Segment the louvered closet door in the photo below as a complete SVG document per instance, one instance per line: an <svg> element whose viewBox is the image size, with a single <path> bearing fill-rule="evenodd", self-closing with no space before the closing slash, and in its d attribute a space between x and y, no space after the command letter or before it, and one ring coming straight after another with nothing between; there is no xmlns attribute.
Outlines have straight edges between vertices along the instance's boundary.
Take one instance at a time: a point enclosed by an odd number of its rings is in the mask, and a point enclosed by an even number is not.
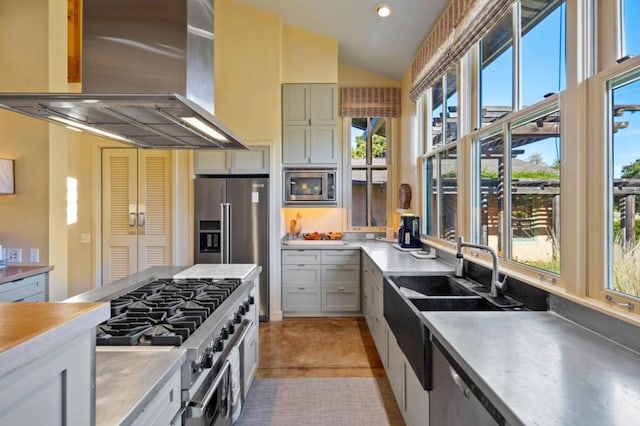
<svg viewBox="0 0 640 426"><path fill-rule="evenodd" d="M139 150L138 194L138 269L142 270L154 266L170 266L170 235L169 228L171 223L169 219L170 207L170 153L166 151L151 151Z"/></svg>
<svg viewBox="0 0 640 426"><path fill-rule="evenodd" d="M170 153L166 151L147 151L126 149L104 149L102 154L103 188L103 285L152 266L170 265Z"/></svg>

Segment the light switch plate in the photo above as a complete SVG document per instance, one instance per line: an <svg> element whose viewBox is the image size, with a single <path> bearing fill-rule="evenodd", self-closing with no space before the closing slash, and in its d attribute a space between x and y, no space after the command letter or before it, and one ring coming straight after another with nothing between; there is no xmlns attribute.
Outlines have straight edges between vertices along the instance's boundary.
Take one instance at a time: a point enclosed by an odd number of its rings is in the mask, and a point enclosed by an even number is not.
<svg viewBox="0 0 640 426"><path fill-rule="evenodd" d="M39 249L37 248L30 248L29 251L29 262L32 263L38 263L39 261Z"/></svg>
<svg viewBox="0 0 640 426"><path fill-rule="evenodd" d="M375 234L373 233L367 233L366 235L366 239L371 240L375 238Z"/></svg>
<svg viewBox="0 0 640 426"><path fill-rule="evenodd" d="M87 233L81 233L80 236L80 242L83 243L91 243L91 234Z"/></svg>

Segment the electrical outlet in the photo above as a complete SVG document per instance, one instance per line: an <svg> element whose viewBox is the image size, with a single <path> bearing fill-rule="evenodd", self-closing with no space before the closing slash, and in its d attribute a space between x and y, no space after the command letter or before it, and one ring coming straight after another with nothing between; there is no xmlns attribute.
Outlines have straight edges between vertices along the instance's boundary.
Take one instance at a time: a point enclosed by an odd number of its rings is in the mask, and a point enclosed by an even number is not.
<svg viewBox="0 0 640 426"><path fill-rule="evenodd" d="M39 261L39 249L37 248L30 248L29 253L29 259L30 263L38 263Z"/></svg>
<svg viewBox="0 0 640 426"><path fill-rule="evenodd" d="M375 238L375 234L373 233L367 233L366 235L366 239L371 240Z"/></svg>
<svg viewBox="0 0 640 426"><path fill-rule="evenodd" d="M22 249L16 248L7 248L6 251L6 256L5 261L8 263L21 263L22 261Z"/></svg>

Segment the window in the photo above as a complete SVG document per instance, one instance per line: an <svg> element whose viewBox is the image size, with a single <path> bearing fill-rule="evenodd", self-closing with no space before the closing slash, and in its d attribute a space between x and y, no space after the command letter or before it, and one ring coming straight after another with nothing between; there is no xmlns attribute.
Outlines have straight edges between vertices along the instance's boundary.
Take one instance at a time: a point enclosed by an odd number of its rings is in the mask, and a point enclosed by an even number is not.
<svg viewBox="0 0 640 426"><path fill-rule="evenodd" d="M521 29L522 33L521 44L521 70L522 106L530 105L542 99L546 94L560 92L566 87L566 59L565 36L566 6L564 1L521 0Z"/></svg>
<svg viewBox="0 0 640 426"><path fill-rule="evenodd" d="M640 127L640 68L630 73L612 80L610 84L609 167L609 216L608 243L609 273L607 289L640 298L640 220L639 214L640 192L640 146L638 142Z"/></svg>
<svg viewBox="0 0 640 426"><path fill-rule="evenodd" d="M480 100L481 122L479 127L485 127L514 111L539 101L549 94L563 91L566 85L566 2L562 0L521 0L480 40ZM519 22L515 17L513 10L519 11ZM514 51L520 51L519 56L514 58Z"/></svg>
<svg viewBox="0 0 640 426"><path fill-rule="evenodd" d="M425 224L423 228L425 234L449 241L455 241L456 233L458 182L457 147L453 143L435 152L430 154L424 158L424 181L425 195L424 212Z"/></svg>
<svg viewBox="0 0 640 426"><path fill-rule="evenodd" d="M507 114L513 110L513 39L512 12L508 12L489 32L480 42L481 58L480 84L481 88L480 101L482 122L483 126L493 122Z"/></svg>
<svg viewBox="0 0 640 426"><path fill-rule="evenodd" d="M351 145L351 227L356 229L371 227L387 227L387 156L388 152L387 133L387 119L383 117L369 117L367 118L352 118L350 135Z"/></svg>
<svg viewBox="0 0 640 426"><path fill-rule="evenodd" d="M510 258L515 261L560 274L560 162L560 113L556 110L549 113L543 113L512 126L510 134L511 152L510 183L511 234Z"/></svg>
<svg viewBox="0 0 640 426"><path fill-rule="evenodd" d="M622 25L622 29L620 33L622 44L622 48L623 56L634 56L640 54L640 26L638 25L637 18L640 14L640 2L637 0L621 0L621 16L620 20Z"/></svg>
<svg viewBox="0 0 640 426"><path fill-rule="evenodd" d="M457 99L457 66L453 65L446 73L431 89L431 106L432 114L431 129L432 141L431 148L441 147L443 143L449 143L456 140L458 136Z"/></svg>
<svg viewBox="0 0 640 426"><path fill-rule="evenodd" d="M439 160L439 193L440 197L439 232L439 237L448 241L455 241L456 237L457 204L458 186L457 148L457 146L440 153Z"/></svg>
<svg viewBox="0 0 640 426"><path fill-rule="evenodd" d="M473 242L490 246L502 257L503 251L503 233L502 229L504 194L503 180L504 174L504 135L500 128L499 132L482 137L473 141L474 157L474 186L473 191L474 205L472 214L473 218Z"/></svg>

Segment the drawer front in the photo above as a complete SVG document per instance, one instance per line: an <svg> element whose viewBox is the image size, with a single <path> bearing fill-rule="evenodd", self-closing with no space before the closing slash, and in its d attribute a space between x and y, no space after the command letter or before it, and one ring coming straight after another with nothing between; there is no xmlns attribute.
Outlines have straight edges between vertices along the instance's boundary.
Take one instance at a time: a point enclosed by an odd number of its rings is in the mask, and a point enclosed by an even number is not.
<svg viewBox="0 0 640 426"><path fill-rule="evenodd" d="M359 281L360 273L358 265L322 265L322 270L323 286L334 288L340 286L352 286L359 287Z"/></svg>
<svg viewBox="0 0 640 426"><path fill-rule="evenodd" d="M360 250L344 249L339 249L337 250L326 250L322 251L322 264L352 265L360 265Z"/></svg>
<svg viewBox="0 0 640 426"><path fill-rule="evenodd" d="M317 287L307 287L301 286L299 287L283 287L283 311L296 312L321 312L321 288Z"/></svg>
<svg viewBox="0 0 640 426"><path fill-rule="evenodd" d="M360 291L359 287L339 287L337 288L324 288L322 295L322 312L358 312L360 309Z"/></svg>
<svg viewBox="0 0 640 426"><path fill-rule="evenodd" d="M132 423L134 425L169 425L179 410L181 405L181 381L180 370L178 370L160 390Z"/></svg>
<svg viewBox="0 0 640 426"><path fill-rule="evenodd" d="M282 265L282 282L284 287L310 286L320 287L322 282L321 271L320 265Z"/></svg>
<svg viewBox="0 0 640 426"><path fill-rule="evenodd" d="M39 301L44 301L45 289L45 274L40 274L3 284L0 284L0 302Z"/></svg>
<svg viewBox="0 0 640 426"><path fill-rule="evenodd" d="M315 250L282 250L282 264L321 264L321 251Z"/></svg>

